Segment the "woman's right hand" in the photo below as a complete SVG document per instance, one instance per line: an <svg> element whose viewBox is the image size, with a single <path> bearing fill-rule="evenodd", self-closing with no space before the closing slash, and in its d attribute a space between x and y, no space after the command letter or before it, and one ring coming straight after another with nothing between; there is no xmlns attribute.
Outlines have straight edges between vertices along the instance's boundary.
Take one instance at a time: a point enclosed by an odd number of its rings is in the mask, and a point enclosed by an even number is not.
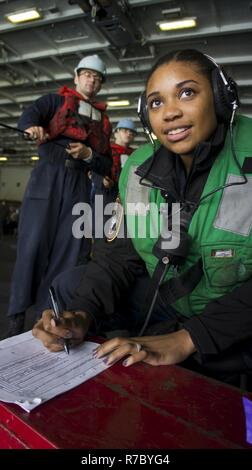
<svg viewBox="0 0 252 470"><path fill-rule="evenodd" d="M85 312L79 311L72 312L68 311L64 311L59 322L56 323L53 314L53 310L45 310L42 315L42 317L34 326L32 330L33 336L40 340L47 349L52 352L57 352L64 349L64 342L67 338L69 346L72 347L81 343L86 335L93 318Z"/></svg>

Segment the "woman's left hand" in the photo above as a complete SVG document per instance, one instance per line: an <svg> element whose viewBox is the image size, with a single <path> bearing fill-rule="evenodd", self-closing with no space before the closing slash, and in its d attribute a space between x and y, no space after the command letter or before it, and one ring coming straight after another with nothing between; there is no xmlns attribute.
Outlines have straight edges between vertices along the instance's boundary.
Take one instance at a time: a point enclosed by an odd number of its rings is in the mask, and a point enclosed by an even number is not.
<svg viewBox="0 0 252 470"><path fill-rule="evenodd" d="M73 142L68 144L68 149L67 147L66 152L70 155L75 159L85 160L86 159L91 157L92 156L92 152L91 148L86 146L86 145L79 142Z"/></svg>
<svg viewBox="0 0 252 470"><path fill-rule="evenodd" d="M104 343L97 348L96 353L96 357L99 358L106 356L106 363L109 365L113 364L126 356L128 357L123 363L124 366L128 366L141 361L153 365L170 365L179 363L183 361L196 351L190 335L184 328L176 332L164 335L128 338L114 338Z"/></svg>

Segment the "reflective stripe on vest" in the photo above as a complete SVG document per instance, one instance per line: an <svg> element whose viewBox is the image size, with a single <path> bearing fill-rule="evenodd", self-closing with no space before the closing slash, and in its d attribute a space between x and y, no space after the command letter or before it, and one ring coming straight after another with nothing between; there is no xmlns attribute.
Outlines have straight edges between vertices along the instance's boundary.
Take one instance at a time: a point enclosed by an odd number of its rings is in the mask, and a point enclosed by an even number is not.
<svg viewBox="0 0 252 470"><path fill-rule="evenodd" d="M248 184L240 186L234 186L218 191L204 200L193 216L189 228L189 232L193 241L185 265L180 268L180 272L187 270L201 257L203 261L203 276L196 288L189 294L175 303L175 307L184 315L188 316L201 313L205 306L212 300L222 296L245 282L252 277L252 218L251 203L252 177L248 176ZM158 190L141 187L139 183L139 178L134 172L137 166L144 162L150 155L151 148L147 146L137 149L123 168L120 180L120 193L124 207L128 201L154 202L159 206L163 200ZM202 197L218 187L230 182L241 180L240 171L232 155L229 134L226 139L224 147L213 164L203 191ZM236 154L241 166L245 158L252 155L252 144L251 140L252 126L252 120L242 116L237 116L234 130ZM157 262L152 250L155 240L148 239L148 232L146 239L134 236L133 242L136 249L145 262L148 270L152 274ZM173 277L172 272L168 272L167 278ZM149 217L148 212L140 217ZM133 222L129 220L130 229Z"/></svg>

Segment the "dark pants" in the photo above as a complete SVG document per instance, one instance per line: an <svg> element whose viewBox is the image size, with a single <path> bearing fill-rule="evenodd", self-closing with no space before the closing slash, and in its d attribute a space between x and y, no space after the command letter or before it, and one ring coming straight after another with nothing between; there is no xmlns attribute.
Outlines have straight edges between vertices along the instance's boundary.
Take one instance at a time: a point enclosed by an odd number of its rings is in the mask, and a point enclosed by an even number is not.
<svg viewBox="0 0 252 470"><path fill-rule="evenodd" d="M106 189L103 184L103 176L93 173L92 178L92 186L90 196L92 211L92 223L93 233L94 239L96 236L95 227L97 222L100 223L100 219L99 214L96 220L95 214L95 210L97 210L97 203L99 199L99 205L98 214L101 213L105 216L105 219L111 215L110 208L108 208L108 214L106 211L106 207L107 205L115 202L118 195L118 187L117 182L111 189Z"/></svg>
<svg viewBox="0 0 252 470"><path fill-rule="evenodd" d="M89 200L90 188L90 182L83 170L65 167L65 153L60 152L53 161L42 158L33 171L27 187L22 206L18 231L17 257L12 278L11 291L8 315L14 315L24 311L34 304L37 312L41 313L46 304L49 287L56 276L61 272L77 265L81 253L84 258L90 254L91 241L84 238L75 238L72 233L72 225L77 216L72 215L73 204Z"/></svg>

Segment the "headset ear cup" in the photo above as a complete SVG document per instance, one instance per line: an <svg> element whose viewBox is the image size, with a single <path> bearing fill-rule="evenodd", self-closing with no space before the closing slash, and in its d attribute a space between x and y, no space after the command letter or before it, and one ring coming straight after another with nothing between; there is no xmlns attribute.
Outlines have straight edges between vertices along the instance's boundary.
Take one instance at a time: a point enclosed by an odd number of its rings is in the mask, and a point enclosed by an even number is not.
<svg viewBox="0 0 252 470"><path fill-rule="evenodd" d="M219 68L215 67L212 72L212 86L214 98L215 109L218 120L223 121L229 121L231 117L233 110L233 103L239 104L238 97L237 88L235 82L231 79L225 75L225 79L227 80L227 84L224 83L223 79L220 74Z"/></svg>
<svg viewBox="0 0 252 470"><path fill-rule="evenodd" d="M153 132L152 131L148 116L148 110L146 97L146 93L144 91L140 96L139 100L138 113L140 119L142 123L143 127L149 130L149 132Z"/></svg>

